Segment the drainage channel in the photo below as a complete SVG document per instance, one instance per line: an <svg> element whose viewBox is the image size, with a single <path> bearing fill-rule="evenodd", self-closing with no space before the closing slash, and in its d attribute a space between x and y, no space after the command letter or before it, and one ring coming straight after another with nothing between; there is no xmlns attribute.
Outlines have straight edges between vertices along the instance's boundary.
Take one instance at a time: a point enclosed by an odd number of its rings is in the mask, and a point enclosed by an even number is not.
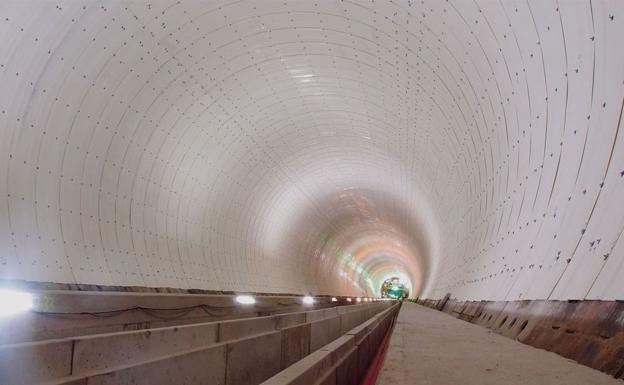
<svg viewBox="0 0 624 385"><path fill-rule="evenodd" d="M275 375L261 385L337 385L355 385L374 384L383 362L384 356L388 346L391 332L402 302L393 302L384 310L370 317L364 322L346 332L340 337L323 346Z"/></svg>
<svg viewBox="0 0 624 385"><path fill-rule="evenodd" d="M392 322L383 339L380 346L378 347L377 351L363 380L360 385L374 385L376 382L384 362L385 357L387 352L394 325L396 321L396 316L392 318Z"/></svg>

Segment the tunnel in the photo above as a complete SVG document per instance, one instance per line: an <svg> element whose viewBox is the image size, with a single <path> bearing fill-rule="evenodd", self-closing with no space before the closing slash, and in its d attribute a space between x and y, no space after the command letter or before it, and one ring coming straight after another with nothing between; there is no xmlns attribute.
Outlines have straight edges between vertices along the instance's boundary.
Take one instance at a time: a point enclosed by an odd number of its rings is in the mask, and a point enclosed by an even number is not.
<svg viewBox="0 0 624 385"><path fill-rule="evenodd" d="M624 376L624 152L622 121L624 102L624 1L614 0L0 0L0 357L0 384L22 384L409 384L417 376L437 383L514 384L513 373L538 372L535 384L619 383ZM422 355L457 364L456 370L427 364ZM388 296L384 284L391 281L405 289L405 295ZM515 360L515 351L533 358L535 362ZM464 340L498 341L479 347ZM274 356L266 365L244 366ZM467 352L483 348L480 360Z"/></svg>

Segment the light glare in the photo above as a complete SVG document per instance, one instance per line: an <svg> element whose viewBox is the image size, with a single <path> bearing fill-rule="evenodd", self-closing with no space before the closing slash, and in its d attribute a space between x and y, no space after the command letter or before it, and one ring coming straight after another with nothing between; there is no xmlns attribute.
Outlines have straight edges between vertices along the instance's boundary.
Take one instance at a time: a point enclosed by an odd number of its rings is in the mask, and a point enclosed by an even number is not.
<svg viewBox="0 0 624 385"><path fill-rule="evenodd" d="M236 297L236 302L240 304L244 304L246 305L251 304L255 304L256 302L255 298L251 296L247 295L240 295Z"/></svg>
<svg viewBox="0 0 624 385"><path fill-rule="evenodd" d="M331 300L331 302L337 302L338 301L336 297L332 297Z"/></svg>
<svg viewBox="0 0 624 385"><path fill-rule="evenodd" d="M348 301L346 302L352 302L352 299L350 298L345 299Z"/></svg>
<svg viewBox="0 0 624 385"><path fill-rule="evenodd" d="M2 289L4 290L0 290L0 316L8 316L16 314L30 310L33 306L33 301L32 294L13 290Z"/></svg>
<svg viewBox="0 0 624 385"><path fill-rule="evenodd" d="M310 296L304 296L302 300L304 304L308 304L307 305L315 303L314 302L314 298Z"/></svg>

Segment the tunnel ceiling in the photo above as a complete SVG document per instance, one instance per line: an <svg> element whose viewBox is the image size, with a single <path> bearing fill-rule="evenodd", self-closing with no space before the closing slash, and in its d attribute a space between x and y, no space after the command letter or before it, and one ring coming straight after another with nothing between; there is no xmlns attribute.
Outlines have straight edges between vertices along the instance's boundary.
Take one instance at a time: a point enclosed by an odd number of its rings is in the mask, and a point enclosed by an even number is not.
<svg viewBox="0 0 624 385"><path fill-rule="evenodd" d="M440 299L448 292L459 299L624 299L624 148L621 127L624 86L624 1L283 1L56 1L10 0L0 2L0 195L0 277L6 280L293 293L373 295L387 277L401 276L417 295Z"/></svg>

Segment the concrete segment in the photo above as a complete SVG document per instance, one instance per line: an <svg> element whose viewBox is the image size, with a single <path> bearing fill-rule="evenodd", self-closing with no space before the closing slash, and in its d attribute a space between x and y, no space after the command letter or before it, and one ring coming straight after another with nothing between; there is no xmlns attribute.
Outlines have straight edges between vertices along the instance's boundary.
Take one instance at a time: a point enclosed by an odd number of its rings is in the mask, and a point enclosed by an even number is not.
<svg viewBox="0 0 624 385"><path fill-rule="evenodd" d="M359 377L355 374L358 373L358 355L356 347L352 347L338 363L337 363L335 372L336 374L336 383L342 385L355 385L359 384Z"/></svg>
<svg viewBox="0 0 624 385"><path fill-rule="evenodd" d="M309 355L305 359L295 363L261 384L264 385L282 385L286 384L293 385L306 385L315 383L323 373L327 372L332 366L331 352L320 350Z"/></svg>
<svg viewBox="0 0 624 385"><path fill-rule="evenodd" d="M281 358L281 368L283 369L298 361L310 353L311 325L309 324L303 324L286 328L281 330L282 337Z"/></svg>
<svg viewBox="0 0 624 385"><path fill-rule="evenodd" d="M362 304L353 304L355 305L348 306L344 306L336 308L336 311L339 313L337 314L342 314L354 312L362 309L366 305Z"/></svg>
<svg viewBox="0 0 624 385"><path fill-rule="evenodd" d="M310 325L310 351L315 351L330 342L329 338L330 320L326 319L313 322Z"/></svg>
<svg viewBox="0 0 624 385"><path fill-rule="evenodd" d="M217 334L220 327L221 338L232 340L251 336L281 328L286 330L280 343L284 345L282 358L280 354L280 365L286 365L295 361L308 354L310 342L319 340L312 336L312 324L305 324L306 312L257 318L188 325L144 330L102 334L69 339L43 341L10 345L0 347L1 385L17 385L30 384L42 381L50 381L72 375L68 380L92 376L94 372L114 372L130 365L139 365L143 362L186 351L198 347L205 347L218 342ZM340 336L340 320L336 308L312 311L316 314L333 315L335 317L319 321L314 330L315 336L320 333L323 343L315 345L314 350ZM364 308L360 306L347 306L347 310L362 312Z"/></svg>
<svg viewBox="0 0 624 385"><path fill-rule="evenodd" d="M226 347L223 343L209 348L178 355L168 358L152 361L142 365L138 365L108 373L91 377L87 381L89 385L118 385L122 384L143 385L196 385L200 384L225 385L225 357Z"/></svg>
<svg viewBox="0 0 624 385"><path fill-rule="evenodd" d="M117 367L112 371L101 370L80 376L72 376L48 382L42 383L41 385L167 385L175 384L180 385L201 385L205 384L216 385L223 385L225 380L226 344L217 344L212 346L166 356L136 364Z"/></svg>
<svg viewBox="0 0 624 385"><path fill-rule="evenodd" d="M424 385L574 385L622 385L621 381L552 353L525 345L494 333L484 328L459 320L444 313L411 303L403 303L391 338L388 352L377 385L405 385L417 383Z"/></svg>
<svg viewBox="0 0 624 385"><path fill-rule="evenodd" d="M367 334L356 343L357 347L357 358L358 370L357 374L360 379L364 378L365 375L372 357L371 351L377 348L370 345L370 336L371 335Z"/></svg>
<svg viewBox="0 0 624 385"><path fill-rule="evenodd" d="M352 329L357 325L360 324L363 319L363 317L360 310L342 314L341 314L340 318L341 326L341 334L345 334Z"/></svg>
<svg viewBox="0 0 624 385"><path fill-rule="evenodd" d="M298 312L300 313L292 313L280 315L275 315L276 323L276 327L279 329L304 323L306 322L306 313Z"/></svg>
<svg viewBox="0 0 624 385"><path fill-rule="evenodd" d="M344 356L349 352L355 348L355 340L353 335L348 334L341 337L322 347L321 350L328 351L332 353L332 364L337 365Z"/></svg>
<svg viewBox="0 0 624 385"><path fill-rule="evenodd" d="M276 329L276 319L273 317L256 317L258 318L253 318L229 321L222 322L219 326L219 341L227 341L233 339L238 339L271 331Z"/></svg>
<svg viewBox="0 0 624 385"><path fill-rule="evenodd" d="M354 330L326 345L267 380L263 385L307 385L311 384L318 385L324 384L333 385L356 385L364 376L373 353L377 347L372 345L374 333L385 333L385 330L378 330L389 326L389 322L383 322L390 316L396 313L399 305L397 304L393 307L376 315L364 324L359 326ZM308 325L326 325L321 320ZM355 313L365 314L362 308ZM359 344L356 344L356 335L359 339Z"/></svg>
<svg viewBox="0 0 624 385"><path fill-rule="evenodd" d="M328 328L329 341L332 341L341 336L341 318L337 316L336 316L332 318L329 318L329 326L328 324L329 330Z"/></svg>
<svg viewBox="0 0 624 385"><path fill-rule="evenodd" d="M246 385L257 384L267 379L280 371L281 354L282 345L281 340L281 332L277 331L257 336L231 342L227 344L227 358L226 381L226 385Z"/></svg>
<svg viewBox="0 0 624 385"><path fill-rule="evenodd" d="M353 328L346 333L345 334L354 336L356 344L358 344L362 338L368 335L371 331L375 329L380 320L388 316L391 309L387 309L386 311L382 312L376 316L370 318L358 325Z"/></svg>
<svg viewBox="0 0 624 385"><path fill-rule="evenodd" d="M324 319L326 318L326 314L324 309L319 309L321 310L317 310L306 313L306 322L312 322Z"/></svg>
<svg viewBox="0 0 624 385"><path fill-rule="evenodd" d="M63 377L71 374L72 364L72 341L65 340L63 341L54 341L47 344L30 343L17 345L10 345L0 346L0 384L5 385L30 384L38 382L46 379Z"/></svg>
<svg viewBox="0 0 624 385"><path fill-rule="evenodd" d="M73 357L73 374L80 374L88 371L105 369L138 361L150 359L202 346L207 346L217 342L218 323L209 323L198 325L188 325L170 328L149 330L138 332L128 332L110 335L91 336L75 340Z"/></svg>
<svg viewBox="0 0 624 385"><path fill-rule="evenodd" d="M322 375L321 379L313 384L317 385L342 385L337 383L336 373L335 370L327 373L323 376Z"/></svg>

